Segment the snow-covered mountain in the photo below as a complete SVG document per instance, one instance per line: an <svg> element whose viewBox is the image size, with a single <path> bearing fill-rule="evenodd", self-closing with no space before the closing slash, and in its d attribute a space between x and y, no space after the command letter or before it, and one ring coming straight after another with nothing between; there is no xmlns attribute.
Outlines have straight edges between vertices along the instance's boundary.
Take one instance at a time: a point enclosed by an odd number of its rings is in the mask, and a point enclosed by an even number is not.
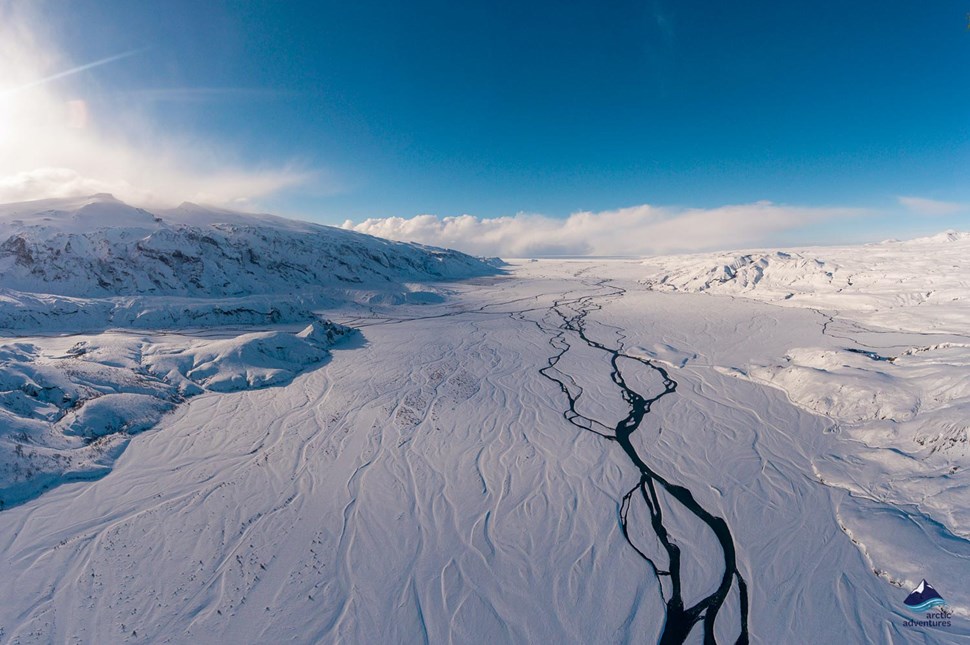
<svg viewBox="0 0 970 645"><path fill-rule="evenodd" d="M251 215L187 204L174 209L152 212L127 205L106 194L80 199L60 199L0 206L0 283L5 289L70 296L94 297L118 295L235 296L376 285L459 278L493 273L485 263L459 252L385 240L342 229L262 215Z"/></svg>
<svg viewBox="0 0 970 645"><path fill-rule="evenodd" d="M351 335L351 330L331 322L318 313L340 304L359 302L421 303L441 300L440 290L427 282L494 274L492 265L455 251L389 241L340 229L265 215L252 215L186 204L174 209L152 212L127 205L106 194L89 197L0 205L0 508L28 499L43 489L72 478L89 478L107 471L131 434L148 429L187 398L207 391L222 392L285 384L306 368L324 363L333 344ZM192 335L190 329L231 327Z"/></svg>

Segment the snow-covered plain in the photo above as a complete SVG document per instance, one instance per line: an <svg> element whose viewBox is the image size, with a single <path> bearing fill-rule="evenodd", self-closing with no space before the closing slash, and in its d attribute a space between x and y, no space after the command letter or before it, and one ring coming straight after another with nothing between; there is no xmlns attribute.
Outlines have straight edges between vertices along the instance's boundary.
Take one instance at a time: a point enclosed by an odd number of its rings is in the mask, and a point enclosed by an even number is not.
<svg viewBox="0 0 970 645"><path fill-rule="evenodd" d="M841 299L817 285L803 288L828 302L771 295L763 287L698 293L674 277L705 275L721 260L710 256L639 261L510 262L508 274L428 286L426 276L399 277L396 283L415 285L307 305L330 321L356 329L309 370L292 370L273 387L224 391L187 367L226 360L237 375L250 363L248 339L277 334L315 344L335 340L322 321L302 335L295 321L251 321L245 330L99 332L80 337L9 338L3 351L36 353L16 359L17 369L40 368L64 355L124 370L131 355L130 334L143 339L139 361L167 377L141 387L201 389L136 436L99 480L71 482L0 512L0 551L7 584L0 587L0 642L605 642L702 641L706 631L723 643L745 636L762 643L963 642L970 634L970 551L961 523L969 503L959 495L967 453L959 435L965 360L960 316L943 304L922 314L909 294L921 278L964 298L966 268L920 277L919 254L901 244L884 251L895 269L916 275L862 308L866 286L852 279L861 296ZM914 616L902 602L924 577L940 592L953 614L949 628L907 627ZM925 429L955 423L950 438L931 441ZM405 291L442 294L419 305ZM941 256L957 241L927 241ZM865 268L861 250L842 254Z"/></svg>

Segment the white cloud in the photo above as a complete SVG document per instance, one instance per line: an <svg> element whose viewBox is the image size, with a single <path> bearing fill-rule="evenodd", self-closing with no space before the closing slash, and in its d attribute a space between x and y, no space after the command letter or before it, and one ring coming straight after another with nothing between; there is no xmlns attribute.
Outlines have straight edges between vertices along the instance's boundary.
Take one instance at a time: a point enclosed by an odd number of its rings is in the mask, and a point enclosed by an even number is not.
<svg viewBox="0 0 970 645"><path fill-rule="evenodd" d="M927 216L945 216L970 211L970 205L962 203L942 201L911 196L901 196L897 198L900 204L910 211L918 215Z"/></svg>
<svg viewBox="0 0 970 645"><path fill-rule="evenodd" d="M121 53L92 63L69 61L51 45L57 41L53 34L41 33L43 23L24 13L28 4L0 2L0 203L108 191L124 201L140 205L165 205L188 201L237 206L301 183L316 175L295 167L253 168L235 161L226 144L160 129L130 101L117 100L117 95L100 95L90 75L110 73L110 67L137 56L151 56L151 51ZM83 77L84 85L74 84Z"/></svg>
<svg viewBox="0 0 970 645"><path fill-rule="evenodd" d="M481 218L469 215L441 218L431 215L369 219L356 224L348 220L343 224L344 228L392 239L453 248L477 255L515 257L550 255L642 255L752 246L768 242L773 236L834 218L859 216L867 212L861 209L796 207L764 202L750 204L732 205L709 209L676 209L646 205L601 212L577 212L564 219L521 213L513 217Z"/></svg>

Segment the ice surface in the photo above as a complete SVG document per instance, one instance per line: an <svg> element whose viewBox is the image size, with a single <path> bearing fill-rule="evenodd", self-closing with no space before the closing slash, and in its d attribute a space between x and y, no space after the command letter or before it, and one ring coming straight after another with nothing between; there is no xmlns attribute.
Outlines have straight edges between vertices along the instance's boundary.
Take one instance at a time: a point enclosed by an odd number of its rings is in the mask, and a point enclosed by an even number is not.
<svg viewBox="0 0 970 645"><path fill-rule="evenodd" d="M318 354L300 343L331 342L327 324L182 331L145 329L9 339L0 350L0 383L33 382L28 391L9 388L4 410L28 431L86 454L97 480L65 484L0 513L0 551L7 584L0 587L0 640L7 642L656 642L667 621L671 583L630 545L667 567L642 495L628 509L629 544L620 525L621 501L642 477L618 444L569 421L566 393L577 398L577 409L612 430L631 410L611 371L618 365L631 388L648 396L663 392L664 380L643 361L668 369L678 388L657 401L630 443L653 471L688 490L696 503L727 524L747 588L749 633L753 642L963 642L970 634L970 562L966 468L967 340L960 305L966 270L939 268L921 278L957 298L954 310L925 296L930 287L916 281L929 244L941 261L964 267L955 238L868 246L822 257L816 251L768 252L762 277L754 281L762 256L731 269L752 274L742 290L728 280L696 292L650 273L705 275L732 262L674 259L649 261L539 261L508 264L509 276L440 285L410 279L401 291L437 293L444 301L418 305L389 298L335 300L326 317L360 329L357 342L335 346L315 370L298 367ZM83 439L45 430L61 412L63 398L90 392L187 399L138 436L121 433ZM710 593L724 573L723 551L708 527L661 490L665 526L683 555L683 596L689 604ZM902 602L925 576L955 615L946 629L904 627L914 616ZM713 624L719 642L735 642L744 612L734 584ZM614 361L563 325L557 311L584 311L590 340L624 350ZM210 379L268 379L297 365L277 387L215 392ZM565 391L540 372L565 342L575 346L556 366ZM851 263L870 287L836 280ZM908 277L902 282L879 282L887 271ZM698 624L686 642L702 641Z"/></svg>
<svg viewBox="0 0 970 645"><path fill-rule="evenodd" d="M108 195L0 205L0 508L19 503L62 481L102 475L129 436L152 427L186 398L208 391L226 391L282 385L329 356L328 349L350 331L317 315L315 311L341 303L381 300L420 303L440 302L443 288L426 285L427 281L496 273L488 264L456 252L388 241L339 229L263 215L241 214L189 204L156 213L128 206ZM296 334L280 325L306 327Z"/></svg>
<svg viewBox="0 0 970 645"><path fill-rule="evenodd" d="M654 361L661 362L676 367L684 367L691 360L697 357L695 354L677 348L665 343L655 343L648 347L633 347L627 353L632 356L643 357Z"/></svg>
<svg viewBox="0 0 970 645"><path fill-rule="evenodd" d="M802 249L785 252L723 256L715 254L648 260L644 284L655 290L737 296L782 306L804 308L817 314L823 335L811 344L793 339L791 348L770 361L749 360L725 372L781 388L795 405L830 419L832 430L846 438L842 450L817 458L812 466L819 482L851 492L853 499L872 500L863 512L845 502L839 511L840 523L883 578L910 589L929 571L944 578L954 570L950 556L934 562L924 554L938 548L949 554L965 553L970 534L968 447L970 400L970 234L950 231L930 237L855 247ZM952 591L946 601L962 616L968 613L966 601L957 602ZM734 273L720 270L733 259Z"/></svg>
<svg viewBox="0 0 970 645"><path fill-rule="evenodd" d="M105 447L119 445L129 436L151 428L186 398L208 391L221 392L282 385L291 381L298 373L329 358L328 349L351 333L349 328L318 319L296 334L278 331L247 333L220 339L172 334L139 335L119 331L90 336L36 338L0 346L0 451L0 504L6 507L23 501L61 481L102 475L111 461L105 454Z"/></svg>

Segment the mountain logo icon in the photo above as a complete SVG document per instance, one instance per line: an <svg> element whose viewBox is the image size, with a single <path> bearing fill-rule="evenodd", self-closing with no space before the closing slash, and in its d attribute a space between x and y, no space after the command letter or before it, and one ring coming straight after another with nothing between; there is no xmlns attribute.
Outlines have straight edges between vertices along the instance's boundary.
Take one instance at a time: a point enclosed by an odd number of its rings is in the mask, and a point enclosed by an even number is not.
<svg viewBox="0 0 970 645"><path fill-rule="evenodd" d="M935 607L945 604L944 599L924 578L919 585L910 593L904 601L905 605L914 612L922 612Z"/></svg>

